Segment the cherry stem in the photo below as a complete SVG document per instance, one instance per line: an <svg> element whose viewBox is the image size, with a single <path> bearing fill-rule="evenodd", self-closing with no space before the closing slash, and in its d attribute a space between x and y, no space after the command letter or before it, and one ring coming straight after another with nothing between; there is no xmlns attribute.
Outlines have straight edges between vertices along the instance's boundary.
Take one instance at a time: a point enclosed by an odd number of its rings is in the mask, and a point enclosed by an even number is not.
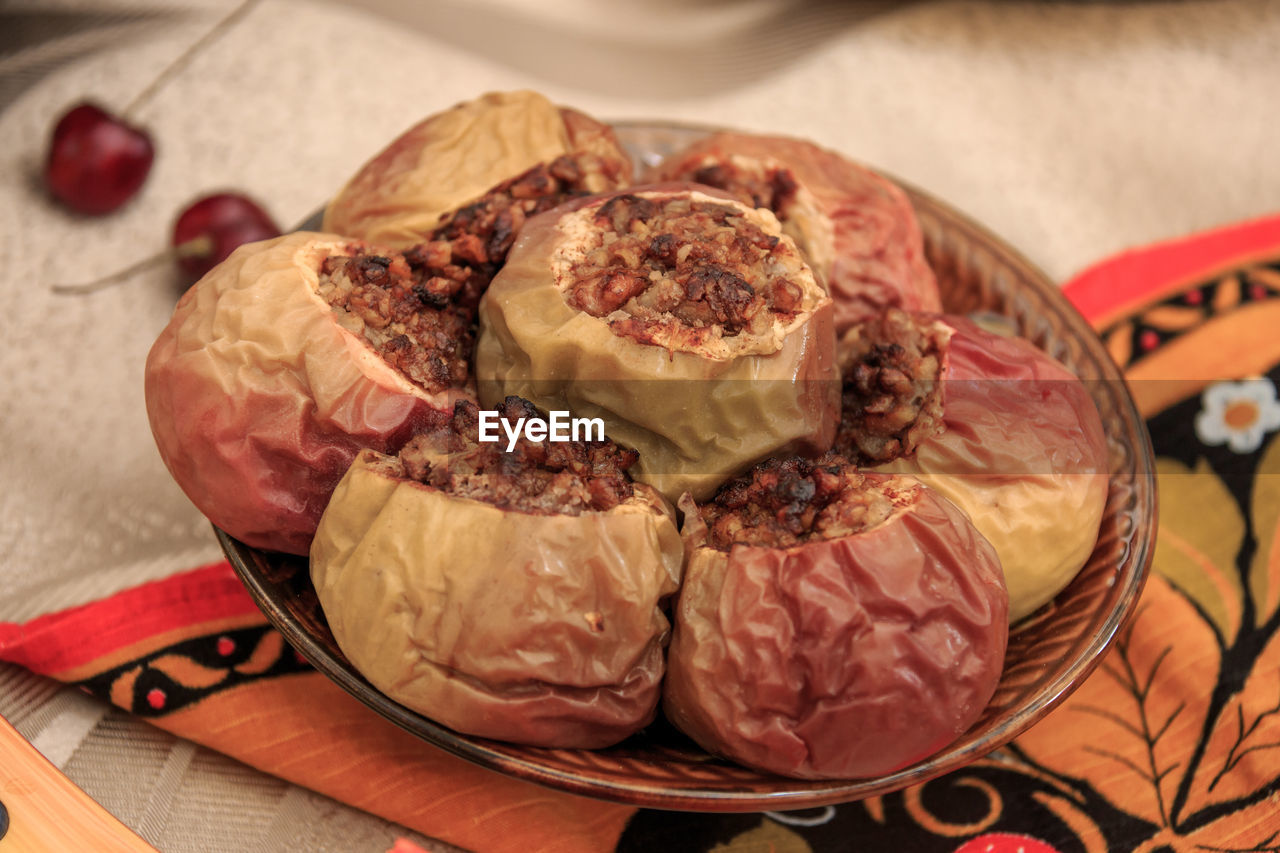
<svg viewBox="0 0 1280 853"><path fill-rule="evenodd" d="M206 47L218 38L256 6L261 0L244 0L240 4L220 21L167 67L119 113L122 120L130 121L134 113L144 105L159 91L162 86L179 73Z"/></svg>
<svg viewBox="0 0 1280 853"><path fill-rule="evenodd" d="M54 284L49 287L54 295L87 295L122 283L136 274L167 261L190 256L209 255L213 250L213 238L205 234L182 243L170 249L142 260L107 276L87 282L74 284Z"/></svg>

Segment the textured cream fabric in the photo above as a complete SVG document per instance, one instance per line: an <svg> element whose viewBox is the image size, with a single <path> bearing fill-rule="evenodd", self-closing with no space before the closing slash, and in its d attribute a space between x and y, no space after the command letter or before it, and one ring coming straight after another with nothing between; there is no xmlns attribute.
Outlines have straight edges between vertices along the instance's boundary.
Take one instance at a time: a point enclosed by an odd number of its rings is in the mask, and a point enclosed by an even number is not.
<svg viewBox="0 0 1280 853"><path fill-rule="evenodd" d="M88 95L119 109L232 7L213 0L175 4L172 11L83 0L13 0L0 15L50 8L87 14L96 26L26 52L0 53L0 75L28 86L0 115L0 281L6 308L0 315L0 440L0 619L17 620L91 599L219 556L208 527L173 485L154 450L142 405L142 360L177 298L173 276L161 265L109 291L78 298L52 296L50 283L84 281L163 250L174 214L198 194L227 187L250 191L283 223L299 222L319 207L369 155L422 116L491 89L532 88L605 119L667 118L806 136L895 173L974 215L1059 279L1118 249L1266 213L1280 208L1280 157L1275 156L1274 87L1280 76L1280 4L1274 0L871 2L612 0L438 0L416 4L355 0L350 4L265 0L137 113L157 141L157 162L142 195L116 215L95 219L70 216L49 204L34 178L53 119L69 104ZM164 850L385 850L398 830L169 737L6 666L0 669L0 711L46 748L78 783ZM120 766L146 770L150 784L121 783Z"/></svg>

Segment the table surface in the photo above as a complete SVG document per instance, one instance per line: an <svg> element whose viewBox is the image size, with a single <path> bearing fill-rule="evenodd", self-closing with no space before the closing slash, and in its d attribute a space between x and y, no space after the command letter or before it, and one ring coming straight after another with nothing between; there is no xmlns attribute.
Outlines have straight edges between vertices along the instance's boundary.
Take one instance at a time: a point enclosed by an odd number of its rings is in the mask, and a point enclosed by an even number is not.
<svg viewBox="0 0 1280 853"><path fill-rule="evenodd" d="M229 187L252 193L283 223L298 222L317 209L366 158L420 117L491 89L531 88L605 119L696 121L807 137L900 176L975 216L1060 280L1119 250L1277 211L1280 206L1280 157L1275 156L1274 86L1280 79L1280 2L1233 0L1149 2L899 2L603 0L436 0L415 5L373 0L338 3L262 0L193 57L134 116L157 140L157 161L142 195L114 216L93 219L71 216L49 203L37 181L46 138L59 112L86 96L120 109L236 8L224 2L9 0L0 9L0 280L12 309L0 316L0 371L7 387L0 472L0 621L24 620L219 557L210 528L171 482L152 445L142 401L142 362L179 292L173 275L161 265L91 298L52 297L47 285L87 280L163 251L174 214L198 194ZM384 850L410 832L241 766L14 667L0 666L0 714L107 809L162 850Z"/></svg>

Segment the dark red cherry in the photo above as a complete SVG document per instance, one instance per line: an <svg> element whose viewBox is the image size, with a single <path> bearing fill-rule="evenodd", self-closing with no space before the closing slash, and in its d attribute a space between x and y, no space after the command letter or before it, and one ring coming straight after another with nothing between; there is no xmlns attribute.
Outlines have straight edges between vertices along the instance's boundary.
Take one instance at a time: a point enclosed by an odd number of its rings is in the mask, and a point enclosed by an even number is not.
<svg viewBox="0 0 1280 853"><path fill-rule="evenodd" d="M51 285L52 292L64 295L86 295L120 284L142 271L167 261L175 262L190 279L198 278L230 255L233 250L242 244L279 236L281 231L268 214L256 203L244 195L233 193L219 193L198 199L183 210L175 222L171 247L163 252L143 259L129 266L93 280L69 284L60 283Z"/></svg>
<svg viewBox="0 0 1280 853"><path fill-rule="evenodd" d="M135 195L147 178L154 158L154 147L148 134L86 101L75 106L60 118L53 132L44 171L45 181L53 195L73 210L92 215L108 213L118 208Z"/></svg>
<svg viewBox="0 0 1280 853"><path fill-rule="evenodd" d="M218 193L201 198L186 208L176 220L172 240L179 266L192 278L200 277L226 258L234 249L243 244L279 236L282 232L268 214L254 201L239 193Z"/></svg>

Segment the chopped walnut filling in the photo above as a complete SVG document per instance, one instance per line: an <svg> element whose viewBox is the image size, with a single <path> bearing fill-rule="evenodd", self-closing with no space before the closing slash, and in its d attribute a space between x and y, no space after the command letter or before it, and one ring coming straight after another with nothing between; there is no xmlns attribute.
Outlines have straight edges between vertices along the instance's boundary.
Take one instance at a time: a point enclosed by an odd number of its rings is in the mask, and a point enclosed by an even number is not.
<svg viewBox="0 0 1280 853"><path fill-rule="evenodd" d="M913 453L920 443L944 429L941 375L949 333L932 320L918 318L893 308L885 314L852 330L842 342L842 401L841 420L835 444L836 451L864 465L882 464Z"/></svg>
<svg viewBox="0 0 1280 853"><path fill-rule="evenodd" d="M528 218L556 206L571 198L595 193L619 184L618 165L606 162L597 155L586 152L561 156L549 162L540 164L513 178L497 185L480 198L448 215L430 236L430 245L440 242L447 243L456 261L472 268L483 283L475 295L476 301L505 259L520 229Z"/></svg>
<svg viewBox="0 0 1280 853"><path fill-rule="evenodd" d="M437 426L413 438L400 452L397 473L444 492L527 513L575 515L591 511L607 511L628 500L635 491L627 471L637 460L638 454L608 441L533 441L521 436L512 452L505 452L505 443L479 442L480 409L470 401L457 402L451 417L442 417ZM497 409L499 417L514 426L517 420L542 417L529 401L510 395Z"/></svg>
<svg viewBox="0 0 1280 853"><path fill-rule="evenodd" d="M398 254L379 255L359 252L327 258L320 271L320 295L330 304L343 327L364 336L374 350L416 384L431 392L464 385L474 341L476 310L481 296L502 264L526 218L577 196L593 192L617 182L611 166L594 154L580 153L537 165L449 215L425 242Z"/></svg>
<svg viewBox="0 0 1280 853"><path fill-rule="evenodd" d="M856 534L882 523L904 499L907 492L898 479L872 484L853 464L832 452L816 460L794 457L765 460L746 475L726 483L709 503L698 507L707 529L707 546L724 552L737 545L785 548L813 540L830 540Z"/></svg>
<svg viewBox="0 0 1280 853"><path fill-rule="evenodd" d="M424 252L382 255L353 250L348 255L334 254L324 260L319 271L319 295L329 304L342 327L363 337L384 360L426 391L437 392L466 384L473 341L474 309L460 302L468 277L466 271L446 262L434 266L424 260ZM431 247L419 247L429 254Z"/></svg>
<svg viewBox="0 0 1280 853"><path fill-rule="evenodd" d="M678 171L664 172L664 179L692 181L727 193L744 204L772 212L778 220L784 233L791 237L802 255L820 278L829 275L835 259L834 233L835 225L830 214L816 199L812 189L803 185L791 167L773 157L744 155L723 152L706 154L699 160L681 163Z"/></svg>
<svg viewBox="0 0 1280 853"><path fill-rule="evenodd" d="M797 277L804 265L790 246L747 219L742 210L732 205L678 196L654 199L624 193L609 200L594 212L597 242L571 270L566 299L571 306L598 318L623 313L609 319L613 331L644 343L671 342L673 326L683 330L676 343L694 349L702 340L743 334L764 335L779 318L785 323L801 311L806 292Z"/></svg>

